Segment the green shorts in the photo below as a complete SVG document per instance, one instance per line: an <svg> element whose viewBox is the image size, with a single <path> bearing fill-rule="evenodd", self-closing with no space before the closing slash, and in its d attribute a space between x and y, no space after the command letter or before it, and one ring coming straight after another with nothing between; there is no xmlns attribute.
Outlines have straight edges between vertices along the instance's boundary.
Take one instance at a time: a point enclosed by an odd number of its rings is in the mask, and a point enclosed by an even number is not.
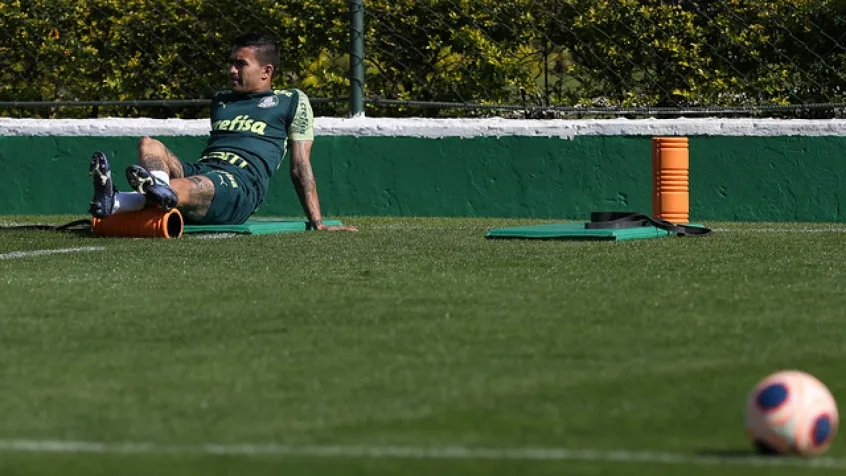
<svg viewBox="0 0 846 476"><path fill-rule="evenodd" d="M215 186L215 194L207 214L201 220L190 220L186 219L186 223L197 224L242 224L253 214L260 204L260 200L257 188L253 179L244 169L219 160L204 160L194 163L189 163L181 161L185 177L200 175L208 177Z"/></svg>

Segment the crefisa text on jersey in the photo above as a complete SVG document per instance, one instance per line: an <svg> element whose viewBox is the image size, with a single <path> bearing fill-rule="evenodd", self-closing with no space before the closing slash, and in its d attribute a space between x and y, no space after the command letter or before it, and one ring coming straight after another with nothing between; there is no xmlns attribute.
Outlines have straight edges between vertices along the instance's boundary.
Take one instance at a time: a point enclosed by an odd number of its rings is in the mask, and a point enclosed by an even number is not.
<svg viewBox="0 0 846 476"><path fill-rule="evenodd" d="M212 130L233 131L249 131L264 136L267 125L265 122L251 119L248 115L239 115L231 120L225 120L215 121L212 125Z"/></svg>

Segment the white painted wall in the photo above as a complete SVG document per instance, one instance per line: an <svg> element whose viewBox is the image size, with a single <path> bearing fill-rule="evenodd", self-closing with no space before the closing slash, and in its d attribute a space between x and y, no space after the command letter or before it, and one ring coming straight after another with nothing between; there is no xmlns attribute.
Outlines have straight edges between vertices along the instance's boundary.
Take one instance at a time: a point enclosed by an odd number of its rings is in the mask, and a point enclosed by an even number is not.
<svg viewBox="0 0 846 476"><path fill-rule="evenodd" d="M438 138L442 137L515 136L526 136L572 138L576 136L610 136L623 135L646 136L693 136L697 135L722 136L846 136L846 120L712 119L708 118L684 119L653 119L559 120L468 119L386 118L345 118L317 117L315 121L315 133L320 136L392 136ZM209 120L107 118L84 120L62 119L22 119L0 118L0 136L203 136L209 133Z"/></svg>

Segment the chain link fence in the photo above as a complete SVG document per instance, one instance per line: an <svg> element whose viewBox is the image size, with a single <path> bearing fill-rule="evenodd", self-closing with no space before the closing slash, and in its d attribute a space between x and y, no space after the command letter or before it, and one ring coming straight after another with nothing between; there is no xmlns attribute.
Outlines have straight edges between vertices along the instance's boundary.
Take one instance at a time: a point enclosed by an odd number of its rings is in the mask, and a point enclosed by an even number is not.
<svg viewBox="0 0 846 476"><path fill-rule="evenodd" d="M315 91L315 108L324 107L323 113L334 114L345 111L343 101L347 94L344 64L347 19L343 9L324 1L279 2L263 0L242 1L197 0L1 0L0 5L0 51L5 67L0 69L0 112L12 116L73 117L109 116L200 117L209 114L206 105L214 91L228 84L227 73L231 39L244 31L266 31L277 37L283 53L283 62L276 87L293 86ZM333 99L342 101L337 111Z"/></svg>
<svg viewBox="0 0 846 476"><path fill-rule="evenodd" d="M365 0L363 11L364 101L367 115L457 117L499 115L514 117L593 117L659 115L762 115L784 117L837 117L842 114L846 82L846 0L509 0ZM0 54L7 66L0 70L0 114L21 117L86 117L101 116L206 117L205 100L225 81L230 38L247 30L267 31L279 39L283 62L275 87L299 87L312 98L317 115L348 115L350 92L352 13L357 2L346 0L6 0L0 3Z"/></svg>

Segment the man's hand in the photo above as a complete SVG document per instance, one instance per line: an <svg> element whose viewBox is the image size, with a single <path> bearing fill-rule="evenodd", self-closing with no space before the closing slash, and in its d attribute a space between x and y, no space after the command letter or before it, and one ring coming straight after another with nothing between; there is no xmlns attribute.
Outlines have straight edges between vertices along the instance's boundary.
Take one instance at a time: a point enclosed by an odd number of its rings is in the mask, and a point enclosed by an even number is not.
<svg viewBox="0 0 846 476"><path fill-rule="evenodd" d="M320 231L336 231L355 232L359 231L355 227L347 225L335 225L329 226L321 222L313 226L313 229Z"/></svg>

